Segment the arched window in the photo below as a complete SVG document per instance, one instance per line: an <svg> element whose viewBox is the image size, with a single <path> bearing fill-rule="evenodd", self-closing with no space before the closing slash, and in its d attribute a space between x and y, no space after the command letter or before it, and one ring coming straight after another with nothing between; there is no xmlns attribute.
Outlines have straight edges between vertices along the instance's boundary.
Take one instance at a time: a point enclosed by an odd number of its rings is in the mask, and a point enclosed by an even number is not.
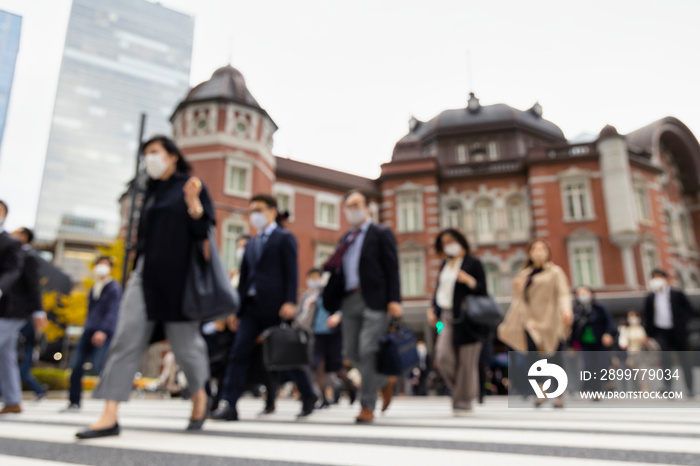
<svg viewBox="0 0 700 466"><path fill-rule="evenodd" d="M452 202L447 205L445 216L445 221L444 223L446 227L456 228L461 229L463 228L463 210L461 204L457 202Z"/></svg>
<svg viewBox="0 0 700 466"><path fill-rule="evenodd" d="M526 233L527 225L527 216L525 204L523 200L520 196L516 196L509 199L507 205L507 211L508 229L511 235L518 236Z"/></svg>
<svg viewBox="0 0 700 466"><path fill-rule="evenodd" d="M486 199L482 199L476 203L475 213L477 234L479 241L488 241L493 240L494 230L494 214L493 201Z"/></svg>

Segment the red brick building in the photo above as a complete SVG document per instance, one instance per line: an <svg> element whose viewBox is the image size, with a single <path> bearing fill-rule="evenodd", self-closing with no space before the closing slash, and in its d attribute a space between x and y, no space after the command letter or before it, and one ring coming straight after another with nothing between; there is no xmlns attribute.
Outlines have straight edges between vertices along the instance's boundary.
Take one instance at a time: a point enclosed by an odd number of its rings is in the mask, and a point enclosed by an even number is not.
<svg viewBox="0 0 700 466"><path fill-rule="evenodd" d="M380 179L372 180L272 155L272 137L278 126L251 95L240 72L229 66L217 70L210 80L194 87L172 116L174 137L209 189L216 207L221 250L229 267L235 267L235 239L249 230L246 211L251 194L268 191L277 195L281 209L291 212L288 228L298 237L301 274L324 261L347 226L342 211L342 195L352 187L367 191L376 202L372 206L375 218L395 230L400 252L402 288L409 320L419 326L433 290L440 263L432 248L435 236L442 227L455 226L463 230L486 267L490 292L506 301L511 292L511 278L526 258L525 247L534 236L546 239L552 246L553 260L567 271L573 284L590 284L618 310L643 294L651 268L659 266L671 272L673 282L687 288L700 288L700 256L697 233L700 227L700 144L687 127L676 118L665 118L624 136L608 125L595 140L570 144L559 127L543 118L540 104L523 111L501 104L483 106L472 93L465 108L444 111L426 123L412 118L407 135L397 142L390 162L383 164Z"/></svg>

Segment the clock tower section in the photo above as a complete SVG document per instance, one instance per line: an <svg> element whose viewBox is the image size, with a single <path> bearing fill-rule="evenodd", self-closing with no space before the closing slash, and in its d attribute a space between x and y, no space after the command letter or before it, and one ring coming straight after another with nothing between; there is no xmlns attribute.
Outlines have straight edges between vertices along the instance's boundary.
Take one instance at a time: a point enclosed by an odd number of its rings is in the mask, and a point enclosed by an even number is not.
<svg viewBox="0 0 700 466"><path fill-rule="evenodd" d="M250 197L257 193L271 193L275 180L276 161L272 153L273 135L277 128L275 123L249 92L242 74L230 65L216 70L210 79L192 88L184 100L180 103L171 117L174 139L194 169L193 174L202 179L209 191L216 210L219 244L227 264L232 267L235 260L235 238L249 232L247 211Z"/></svg>

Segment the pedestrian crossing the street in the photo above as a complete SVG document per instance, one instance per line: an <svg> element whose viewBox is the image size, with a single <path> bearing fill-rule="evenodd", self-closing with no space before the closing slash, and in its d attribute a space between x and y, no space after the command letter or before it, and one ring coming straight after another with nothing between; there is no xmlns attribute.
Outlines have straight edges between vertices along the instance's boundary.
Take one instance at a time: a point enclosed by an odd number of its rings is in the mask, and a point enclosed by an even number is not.
<svg viewBox="0 0 700 466"><path fill-rule="evenodd" d="M566 408L508 409L506 398L489 398L468 417L453 417L449 398L396 398L386 415L378 416L373 425L355 425L353 421L359 408L341 400L341 404L317 412L300 422L295 419L301 405L295 401L281 400L275 414L261 418L256 414L263 408L260 400L245 398L239 404L240 422L207 421L202 432L185 433L190 404L181 400L135 399L121 407L120 424L123 430L120 436L84 441L75 440L75 433L98 418L103 402L86 400L81 413L58 413L67 403L62 400L46 400L38 404L25 403L24 413L0 417L0 466L118 465L475 465L498 464L552 466L656 464L699 465L700 459L700 402L680 402L667 409L607 408L599 404L589 409Z"/></svg>

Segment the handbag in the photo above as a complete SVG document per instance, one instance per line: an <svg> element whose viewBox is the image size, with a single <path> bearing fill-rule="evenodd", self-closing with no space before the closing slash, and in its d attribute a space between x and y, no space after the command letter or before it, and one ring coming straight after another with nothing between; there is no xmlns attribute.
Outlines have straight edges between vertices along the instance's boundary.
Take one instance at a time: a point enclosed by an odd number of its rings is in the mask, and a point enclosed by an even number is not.
<svg viewBox="0 0 700 466"><path fill-rule="evenodd" d="M477 325L494 329L503 321L503 313L501 307L491 295L469 295L463 300L460 315L452 322L455 324L461 324L468 320L472 323Z"/></svg>
<svg viewBox="0 0 700 466"><path fill-rule="evenodd" d="M412 331L399 320L395 320L390 324L388 332L384 334L380 340L380 347L377 358L377 369L379 373L390 376L401 375L405 374L415 367L419 365L420 361L416 346L416 340Z"/></svg>
<svg viewBox="0 0 700 466"><path fill-rule="evenodd" d="M286 323L282 323L280 326L272 327L264 331L262 335L263 339L263 360L265 367L269 370L279 370L298 369L310 365L310 359L311 339L307 331L299 327L292 327Z"/></svg>
<svg viewBox="0 0 700 466"><path fill-rule="evenodd" d="M216 247L214 228L208 232L208 239L210 250L210 258L206 261L203 251L203 241L194 241L191 251L191 258L183 296L183 316L192 321L203 321L216 319L237 312L240 302L238 294L231 285L226 270Z"/></svg>

